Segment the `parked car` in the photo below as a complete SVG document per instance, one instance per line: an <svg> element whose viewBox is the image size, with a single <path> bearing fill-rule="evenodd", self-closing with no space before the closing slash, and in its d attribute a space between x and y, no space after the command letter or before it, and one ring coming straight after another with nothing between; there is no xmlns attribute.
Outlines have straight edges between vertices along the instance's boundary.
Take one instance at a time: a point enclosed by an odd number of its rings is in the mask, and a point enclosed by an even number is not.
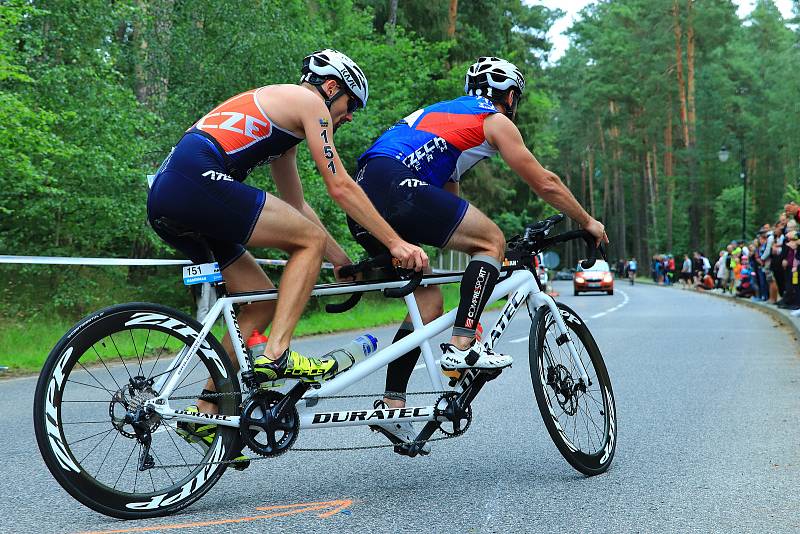
<svg viewBox="0 0 800 534"><path fill-rule="evenodd" d="M614 287L614 278L611 272L608 264L604 261L598 259L590 269L583 269L579 261L573 279L574 296L582 292L598 291L605 292L609 295L613 295Z"/></svg>

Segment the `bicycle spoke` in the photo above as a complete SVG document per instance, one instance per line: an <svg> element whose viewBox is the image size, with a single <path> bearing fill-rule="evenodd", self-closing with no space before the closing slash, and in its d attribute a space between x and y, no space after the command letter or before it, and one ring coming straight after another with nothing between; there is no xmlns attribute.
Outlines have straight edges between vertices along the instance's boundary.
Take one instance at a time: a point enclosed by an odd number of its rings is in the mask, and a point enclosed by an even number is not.
<svg viewBox="0 0 800 534"><path fill-rule="evenodd" d="M180 387L183 383L191 374L203 360L198 356L197 362L196 362L192 368L188 373L184 373L182 380L178 384Z"/></svg>
<svg viewBox="0 0 800 534"><path fill-rule="evenodd" d="M78 384L87 387L103 390L112 395L114 395L115 392L104 387L95 386L81 382L77 381L78 380L66 379L68 380L65 382ZM109 402L107 401L97 401L100 402ZM70 401L73 402L81 402L79 401ZM61 401L64 402L71 402L69 401Z"/></svg>
<svg viewBox="0 0 800 534"><path fill-rule="evenodd" d="M114 431L115 429L111 428L113 429L108 430L105 434L98 442L84 457L79 460L78 464L83 464L84 460L103 442L110 432Z"/></svg>
<svg viewBox="0 0 800 534"><path fill-rule="evenodd" d="M100 385L102 389L111 392L111 390L105 387L103 383L99 381L99 379L81 363L79 359L75 362ZM106 369L117 387L117 389L121 389L119 385L111 374L106 366ZM104 366L105 368L105 363L103 361ZM96 355L97 353L96 349L95 351ZM99 359L99 353L98 356ZM102 363L102 358L101 361Z"/></svg>
<svg viewBox="0 0 800 534"><path fill-rule="evenodd" d="M130 379L132 376L121 354L113 337L113 334L111 334L108 336L111 341L112 345L113 344L118 356L124 367Z"/></svg>
<svg viewBox="0 0 800 534"><path fill-rule="evenodd" d="M202 378L194 382L178 387L177 387L172 391L174 392L180 389L192 386L199 383L208 381L208 377L204 378Z"/></svg>
<svg viewBox="0 0 800 534"><path fill-rule="evenodd" d="M133 333L133 329L129 329L128 331L130 335L134 349L134 354L136 355L139 369L139 375L142 375L142 362L140 357L138 353L138 351Z"/></svg>
<svg viewBox="0 0 800 534"><path fill-rule="evenodd" d="M584 408L584 412L587 416L587 421L591 423L594 428L595 434L597 438L599 444L601 447L604 441L602 437L599 432L600 430L599 428L591 417L586 409ZM587 426L587 433L588 431L588 424Z"/></svg>
<svg viewBox="0 0 800 534"><path fill-rule="evenodd" d="M111 444L110 445L100 465L97 472L94 476L95 479L97 479L108 456L117 438L120 434L118 433L116 434L115 434Z"/></svg>
<svg viewBox="0 0 800 534"><path fill-rule="evenodd" d="M127 466L134 451L139 443L135 441L132 448L125 463L120 471L120 473L116 480L114 484L113 489L116 489L118 483L121 478L124 471Z"/></svg>
<svg viewBox="0 0 800 534"><path fill-rule="evenodd" d="M167 429L165 432L169 438L171 440L182 460L187 464L189 463L184 456L181 450L177 445L174 439ZM191 468L187 465L187 469L191 472ZM168 425L163 425L168 428Z"/></svg>
<svg viewBox="0 0 800 534"><path fill-rule="evenodd" d="M103 431L84 437L78 440L70 442L70 446L84 441L91 438L99 435L107 431Z"/></svg>
<svg viewBox="0 0 800 534"><path fill-rule="evenodd" d="M106 370L114 382L118 389L122 389L119 384L100 355L96 348L94 343L91 348L95 353L103 366ZM78 361L82 368L88 372L88 370ZM105 344L101 343L105 348Z"/></svg>
<svg viewBox="0 0 800 534"><path fill-rule="evenodd" d="M159 464L163 464L154 447L150 450L155 457ZM169 474L167 469L166 469L161 470L165 473L170 480L171 484L175 484L174 480L172 478Z"/></svg>
<svg viewBox="0 0 800 534"><path fill-rule="evenodd" d="M166 349L166 346L169 341L170 337L165 332L165 339L164 343L158 353L155 362L154 362L148 377L150 379L154 378L153 374L155 371L156 366L159 361L161 356Z"/></svg>
<svg viewBox="0 0 800 534"><path fill-rule="evenodd" d="M62 420L62 426L64 425L81 424L107 424L110 422L107 420L105 421L83 421L67 422L63 422Z"/></svg>

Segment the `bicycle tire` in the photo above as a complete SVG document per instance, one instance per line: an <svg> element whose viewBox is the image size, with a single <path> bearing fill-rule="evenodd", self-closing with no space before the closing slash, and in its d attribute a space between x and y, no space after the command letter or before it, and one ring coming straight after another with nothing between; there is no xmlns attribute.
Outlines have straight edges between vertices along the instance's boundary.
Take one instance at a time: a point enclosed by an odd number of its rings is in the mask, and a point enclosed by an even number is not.
<svg viewBox="0 0 800 534"><path fill-rule="evenodd" d="M79 502L100 513L122 519L136 519L168 515L193 503L208 491L220 478L228 464L210 462L233 459L238 453L238 429L218 425L213 442L207 448L171 437L177 435L171 423L156 416L151 417L153 453L161 465L169 465L174 452L156 449L156 443L168 446L168 437L187 464L182 448L189 453L193 447L200 466L183 466L189 472L175 482L168 468L148 469L153 491L136 491L140 471L134 459L133 491L117 489L138 444L140 460L143 447L116 415L124 399L124 409L128 410L129 403L141 401L134 391L143 398L155 394L154 385L148 390L131 390L124 381L123 367L131 381L135 380L129 368L138 368L142 377L151 360L145 360L151 334L155 344L164 335L164 342L150 372L152 377L162 355L167 353L166 362L171 356L167 347L190 346L203 326L185 313L160 305L148 303L129 303L105 308L86 317L61 338L49 354L37 383L34 402L34 426L38 446L46 465L58 483ZM198 352L190 361L197 361L191 371L181 377L189 377L202 362L219 392L239 393L238 381L226 352L218 341L210 333ZM103 410L111 427L89 453L79 459L78 442L86 442L87 449L95 436L70 442L73 426L84 423L104 426ZM101 471L119 438L121 445L132 448L112 488L109 480L100 480ZM111 434L111 444L96 473L92 475L89 458ZM219 397L219 412L228 415L238 415L238 395ZM113 346L121 360L109 368L101 353ZM127 340L130 336L137 358L126 363L120 350L125 351ZM99 420L70 422L73 403L80 403L75 408L83 419L96 415ZM88 361L94 352L102 363L93 374ZM155 478L164 479L162 472L169 478L168 487L156 487ZM183 387L202 387L202 367L197 382ZM147 336L139 354L139 346L145 330ZM144 486L148 475L146 471L141 474ZM77 385L67 392L67 384ZM158 456L159 451L165 456L164 461ZM186 389L172 395L180 396Z"/></svg>
<svg viewBox="0 0 800 534"><path fill-rule="evenodd" d="M617 420L613 392L607 370L598 347L587 326L573 310L564 304L557 304L591 382L586 392L572 400L564 395L559 396L559 387L571 383L573 389L576 382L574 365L565 344L558 346L556 339L559 334L548 305L540 307L534 317L529 338L529 356L531 377L537 403L549 435L561 454L573 468L588 476L593 476L606 471L613 460L617 441ZM603 420L602 433L592 420L593 430L586 421L587 444L584 451L582 440L577 439L577 415L582 413L588 415L597 411ZM570 426L566 423L571 423L574 431L573 436L568 436ZM563 418L573 410L572 418ZM554 356L554 346L559 350L559 354ZM596 450L589 449L596 443ZM579 403L584 400L584 407ZM550 330L552 335L547 339Z"/></svg>

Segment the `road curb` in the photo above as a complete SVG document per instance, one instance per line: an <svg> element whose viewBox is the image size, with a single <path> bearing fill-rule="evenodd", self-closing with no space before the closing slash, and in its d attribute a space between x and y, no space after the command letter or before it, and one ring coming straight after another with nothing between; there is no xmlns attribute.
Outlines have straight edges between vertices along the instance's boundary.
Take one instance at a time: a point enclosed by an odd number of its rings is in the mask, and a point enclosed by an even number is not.
<svg viewBox="0 0 800 534"><path fill-rule="evenodd" d="M709 295L721 299L726 300L735 304L742 305L749 308L758 310L770 316L791 330L793 333L795 341L800 340L800 325L792 319L789 315L785 314L778 310L767 306L754 303L748 300L742 300L726 296L713 293L704 292L703 294Z"/></svg>
<svg viewBox="0 0 800 534"><path fill-rule="evenodd" d="M753 309L758 310L768 315L788 328L792 333L795 341L800 341L800 321L795 321L792 317L776 308L761 304L754 303L747 299L734 298L734 297L716 293L709 291L695 291L693 293L710 296ZM642 284L658 287L663 287L648 280ZM682 291L688 291L685 289L673 288Z"/></svg>

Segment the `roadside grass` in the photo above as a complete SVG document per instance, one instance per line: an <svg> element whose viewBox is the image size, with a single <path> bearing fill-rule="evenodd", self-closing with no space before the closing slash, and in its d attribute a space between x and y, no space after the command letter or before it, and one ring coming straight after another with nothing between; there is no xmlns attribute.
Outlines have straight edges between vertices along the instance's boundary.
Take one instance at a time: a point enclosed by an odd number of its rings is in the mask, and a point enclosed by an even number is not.
<svg viewBox="0 0 800 534"><path fill-rule="evenodd" d="M0 325L0 366L9 366L3 377L31 374L39 372L50 351L58 341L80 318L72 318L36 316L24 319L5 318ZM306 313L297 326L295 336L305 336L352 330L363 331L376 327L401 322L407 310L402 299L386 299L377 294L367 294L355 308L343 314L328 314L323 310L326 303L343 301L346 296L321 298L317 309ZM442 285L446 311L456 306L459 299L459 284ZM119 352L134 354L132 347L135 342L115 336ZM220 341L224 333L223 325L219 323L211 331ZM97 355L86 353L80 362L87 363L97 360ZM501 308L505 301L501 300L489 308ZM241 332L246 339L251 332Z"/></svg>

